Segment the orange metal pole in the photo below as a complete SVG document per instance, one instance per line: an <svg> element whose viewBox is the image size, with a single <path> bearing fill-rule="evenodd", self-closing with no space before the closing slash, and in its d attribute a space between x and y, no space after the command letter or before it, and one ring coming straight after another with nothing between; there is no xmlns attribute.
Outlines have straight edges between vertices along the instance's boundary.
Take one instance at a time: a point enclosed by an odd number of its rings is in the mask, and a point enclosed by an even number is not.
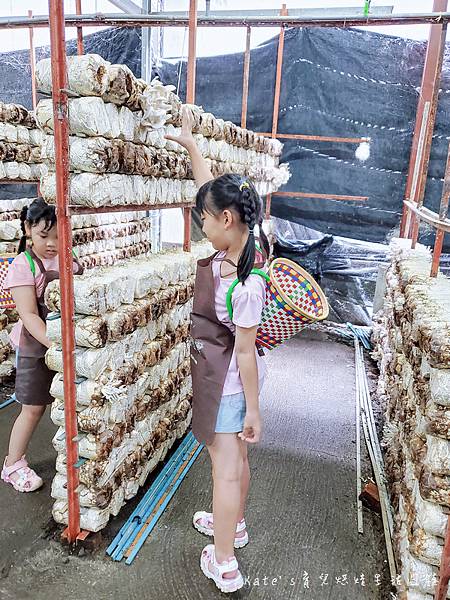
<svg viewBox="0 0 450 600"><path fill-rule="evenodd" d="M446 167L444 178L444 182L439 213L439 218L443 220L447 219L450 196L450 144L449 144ZM436 234L433 255L431 273L431 277L436 277L439 269L439 264L442 251L444 236L445 234L443 230L437 229Z"/></svg>
<svg viewBox="0 0 450 600"><path fill-rule="evenodd" d="M69 518L66 536L70 542L75 541L80 531L80 514L79 499L77 490L79 483L78 471L75 467L78 457L76 402L74 350L75 352L73 270L71 225L68 208L69 193L68 186L69 175L68 132L68 98L63 89L67 89L67 77L64 12L63 2L59 0L49 0L53 105L56 169L57 220L61 299L62 337L65 426L67 457L67 486Z"/></svg>
<svg viewBox="0 0 450 600"><path fill-rule="evenodd" d="M195 88L196 66L196 48L197 26L197 0L190 0L189 17L189 35L188 54L187 77L187 81L186 102L192 104L195 102ZM183 208L184 228L184 236L183 249L188 252L191 248L191 208Z"/></svg>
<svg viewBox="0 0 450 600"><path fill-rule="evenodd" d="M35 60L34 37L34 32L32 27L30 27L29 30L30 54L31 83L32 87L32 104L34 110L37 104L37 93L35 75ZM31 18L33 14L31 10L28 10L28 17Z"/></svg>
<svg viewBox="0 0 450 600"><path fill-rule="evenodd" d="M77 26L77 54L79 55L83 55L84 53L84 48L82 26ZM82 11L81 0L76 0L76 14L81 16L82 15Z"/></svg>
<svg viewBox="0 0 450 600"><path fill-rule="evenodd" d="M445 600L447 596L448 585L450 577L450 516L448 516L445 541L442 551L441 561L439 571L439 580L435 590L434 600Z"/></svg>
<svg viewBox="0 0 450 600"><path fill-rule="evenodd" d="M279 37L277 58L275 86L273 112L272 129L272 138L275 138L277 134L278 119L281 85L283 60L284 42L284 26L282 26L280 32ZM271 204L271 199L272 195L268 194L266 198L265 216L266 220L270 218ZM285 4L283 4L280 13L281 16L287 16L288 12Z"/></svg>
<svg viewBox="0 0 450 600"><path fill-rule="evenodd" d="M324 199L336 200L351 201L367 201L369 197L365 196L341 195L314 193L298 192L284 191L274 192L272 196L291 197L309 198Z"/></svg>
<svg viewBox="0 0 450 600"><path fill-rule="evenodd" d="M196 48L197 26L197 0L190 0L189 17L189 33L188 54L187 77L187 85L186 102L192 104L195 100L195 90L196 68Z"/></svg>
<svg viewBox="0 0 450 600"><path fill-rule="evenodd" d="M447 29L447 22L440 29L440 34L434 41L432 45L432 50L436 55L436 60L432 74L431 98L430 109L427 126L425 142L425 150L422 157L422 165L418 185L417 207L423 205L431 148L439 97L439 85L442 69ZM419 219L414 213L411 217L410 236L412 239L412 247L414 249L418 238L419 226ZM437 4L439 0L434 0ZM446 4L448 0L444 0Z"/></svg>
<svg viewBox="0 0 450 600"><path fill-rule="evenodd" d="M431 25L430 30L419 98L409 166L404 198L422 205L423 200L435 121L438 99L439 83L442 69L443 51L444 53L447 23ZM418 231L418 222L415 216L410 213L404 204L400 230L401 237L406 237L410 234L417 237ZM434 0L433 11L440 12L446 12L448 0Z"/></svg>
<svg viewBox="0 0 450 600"><path fill-rule="evenodd" d="M250 61L250 54L251 32L251 28L247 26L246 47L244 57L243 85L242 103L241 122L241 127L246 129L247 123L247 115L248 99L249 83Z"/></svg>
<svg viewBox="0 0 450 600"><path fill-rule="evenodd" d="M29 29L30 56L31 83L32 91L32 106L34 111L36 109L37 101L37 92L35 74L35 68L36 62L35 58L34 37L34 32L32 26ZM39 196L41 195L40 188L40 182L38 182L36 187L37 195ZM28 16L31 20L33 13L30 9L28 12Z"/></svg>
<svg viewBox="0 0 450 600"><path fill-rule="evenodd" d="M323 141L330 142L349 143L353 143L358 144L364 142L369 142L371 138L359 138L341 137L325 136L317 135L295 134L281 134L277 133L275 136L271 133L264 133L258 132L258 135L269 137L274 137L280 139L304 140L309 141Z"/></svg>

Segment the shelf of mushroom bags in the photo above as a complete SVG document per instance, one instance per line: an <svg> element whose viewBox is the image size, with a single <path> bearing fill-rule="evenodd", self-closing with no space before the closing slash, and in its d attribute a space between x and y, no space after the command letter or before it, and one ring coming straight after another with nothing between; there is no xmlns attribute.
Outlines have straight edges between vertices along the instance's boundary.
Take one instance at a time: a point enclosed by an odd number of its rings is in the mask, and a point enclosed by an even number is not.
<svg viewBox="0 0 450 600"><path fill-rule="evenodd" d="M188 428L191 420L191 387L188 356L188 327L197 259L213 253L209 242L193 243L189 253L173 248L157 254L146 252L138 256L123 256L126 260L105 262L108 249L101 251L102 261L83 256L92 268L73 279L76 389L76 418L78 429L80 527L85 530L98 531L133 497L151 472ZM193 206L196 190L188 155L182 147L164 137L179 134L182 104L172 86L165 86L156 79L149 84L136 78L125 65L112 65L97 55L68 56L69 212L72 216L73 240L88 251L120 238L117 227L125 237L140 234L137 225L101 225L101 231L89 224L90 217L101 223L102 214ZM279 164L282 144L217 118L194 105L189 105L194 118L194 136L214 176L231 171L252 178L260 194L271 193L289 179L287 166ZM55 399L50 416L59 429L52 441L57 452L56 475L52 485L53 515L57 523L69 523L68 481L63 374L61 291L58 279L48 285L45 299L50 311L47 334L54 343L45 357L49 368L56 372L50 390ZM55 145L53 134L53 107L50 99L43 99L36 108L36 123L43 133L41 194L49 203L56 203ZM49 58L36 65L36 78L39 91L51 93L51 67ZM80 230L73 226L81 219Z"/></svg>
<svg viewBox="0 0 450 600"><path fill-rule="evenodd" d="M41 151L42 133L37 126L33 112L20 105L0 101L0 184L13 184L38 183L41 175Z"/></svg>

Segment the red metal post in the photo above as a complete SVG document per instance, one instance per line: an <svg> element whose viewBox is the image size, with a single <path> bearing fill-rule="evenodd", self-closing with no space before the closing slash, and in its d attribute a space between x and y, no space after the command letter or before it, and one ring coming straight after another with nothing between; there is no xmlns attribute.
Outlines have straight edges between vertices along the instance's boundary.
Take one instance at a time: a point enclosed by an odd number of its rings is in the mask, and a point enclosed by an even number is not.
<svg viewBox="0 0 450 600"><path fill-rule="evenodd" d="M430 26L429 38L426 55L419 98L407 180L405 191L405 198L421 204L423 200L435 121L438 98L439 85L441 74L447 23ZM415 216L410 213L404 204L401 223L400 236L407 237L410 232L412 236L417 238L418 230L418 221ZM447 10L448 0L434 0L433 11L442 12Z"/></svg>
<svg viewBox="0 0 450 600"><path fill-rule="evenodd" d="M189 35L188 54L187 77L186 103L193 104L195 101L195 88L196 66L196 48L197 26L197 0L190 0L189 17ZM191 247L191 208L183 208L184 228L184 240L183 247L185 251L190 251Z"/></svg>
<svg viewBox="0 0 450 600"><path fill-rule="evenodd" d="M187 83L186 102L192 104L195 100L195 90L196 68L196 48L197 26L197 0L190 0L189 17L189 33L188 54L187 77Z"/></svg>
<svg viewBox="0 0 450 600"><path fill-rule="evenodd" d="M79 55L83 55L84 53L84 48L82 26L77 26L77 54ZM76 0L76 14L81 16L82 14L81 0Z"/></svg>
<svg viewBox="0 0 450 600"><path fill-rule="evenodd" d="M249 82L250 60L251 27L247 27L246 43L246 47L244 55L243 87L242 100L241 125L242 128L246 128L247 124L247 114L248 100Z"/></svg>
<svg viewBox="0 0 450 600"><path fill-rule="evenodd" d="M439 574L439 580L435 592L434 600L445 600L447 596L447 592L450 575L450 517L449 515L447 522L446 534L444 546L442 552Z"/></svg>
<svg viewBox="0 0 450 600"><path fill-rule="evenodd" d="M444 220L447 218L450 195L450 144L449 144L446 167L439 214L440 219ZM442 229L437 229L436 234L433 255L431 273L431 277L436 277L439 269L439 263L442 251L443 241L445 233Z"/></svg>
<svg viewBox="0 0 450 600"><path fill-rule="evenodd" d="M276 69L275 90L274 95L273 116L271 137L276 139L277 133L279 106L281 86L283 58L284 44L284 36L285 30L283 25L280 31L279 37ZM270 219L271 203L272 194L268 194L266 198L265 215L265 219ZM281 16L287 16L288 12L285 4L283 4L280 13Z"/></svg>
<svg viewBox="0 0 450 600"><path fill-rule="evenodd" d="M64 11L63 3L59 0L49 0L53 106L56 166L57 221L60 274L63 360L65 426L67 457L67 485L69 516L67 535L69 542L75 541L80 531L80 516L79 499L77 490L79 483L78 471L74 466L78 459L75 372L74 299L73 276L72 241L71 223L68 208L69 193L68 186L69 177L68 130L68 97L62 90L67 88L67 76Z"/></svg>

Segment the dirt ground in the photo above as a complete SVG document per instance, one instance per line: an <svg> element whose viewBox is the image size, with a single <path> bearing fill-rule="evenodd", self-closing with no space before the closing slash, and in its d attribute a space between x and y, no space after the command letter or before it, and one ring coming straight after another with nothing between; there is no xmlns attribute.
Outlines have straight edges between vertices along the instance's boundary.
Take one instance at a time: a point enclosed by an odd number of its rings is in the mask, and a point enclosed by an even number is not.
<svg viewBox="0 0 450 600"><path fill-rule="evenodd" d="M357 533L354 348L330 340L322 333L304 332L299 336L267 356L268 374L261 400L264 429L261 444L250 449L252 481L247 513L250 542L247 548L235 551L246 582L244 588L231 596L258 600L293 600L301 597L316 600L392 600L381 518L364 507L364 534ZM31 464L45 479L45 488L32 494L19 494L4 484L0 485L0 599L106 600L111 598L156 600L160 598L207 600L220 596L214 585L201 574L198 563L202 547L210 541L192 528L191 518L194 511L209 508L211 500L210 466L206 450L202 452L132 565L112 562L105 554L106 547L139 499L133 501L104 529L101 547L93 553L83 550L77 555L59 543L59 532L52 520L50 491L55 459L51 441L55 428L46 414L28 452ZM0 411L1 453L5 453L11 423L19 410L16 404ZM362 436L362 461L364 479L373 475ZM378 420L382 419L383 407L374 406Z"/></svg>

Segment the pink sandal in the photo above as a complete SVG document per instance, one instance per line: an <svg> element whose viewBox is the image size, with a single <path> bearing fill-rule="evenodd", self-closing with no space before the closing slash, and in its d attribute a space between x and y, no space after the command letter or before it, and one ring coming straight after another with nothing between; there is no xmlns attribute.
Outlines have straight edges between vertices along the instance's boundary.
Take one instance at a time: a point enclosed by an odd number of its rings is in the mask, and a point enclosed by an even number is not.
<svg viewBox="0 0 450 600"><path fill-rule="evenodd" d="M213 514L205 511L197 511L193 517L193 526L200 532L209 536L214 536L213 521ZM249 540L247 530L244 535L235 537L234 548L242 548L248 544ZM243 519L237 524L236 533L240 533L246 529L245 519Z"/></svg>
<svg viewBox="0 0 450 600"><path fill-rule="evenodd" d="M6 466L7 456L5 459L1 473L1 478L3 481L12 485L16 491L23 492L32 492L43 486L43 479L37 475L34 470L29 467L24 455L21 459L10 466ZM13 473L18 473L18 479L13 479L10 477Z"/></svg>
<svg viewBox="0 0 450 600"><path fill-rule="evenodd" d="M234 592L243 587L244 583L243 577L238 568L238 562L234 556L229 558L223 563L217 563L215 555L215 548L213 544L208 544L203 550L201 555L200 566L204 575L208 578L213 580L218 589L224 593L229 593ZM229 573L237 570L235 577L227 579L222 576L226 573Z"/></svg>

